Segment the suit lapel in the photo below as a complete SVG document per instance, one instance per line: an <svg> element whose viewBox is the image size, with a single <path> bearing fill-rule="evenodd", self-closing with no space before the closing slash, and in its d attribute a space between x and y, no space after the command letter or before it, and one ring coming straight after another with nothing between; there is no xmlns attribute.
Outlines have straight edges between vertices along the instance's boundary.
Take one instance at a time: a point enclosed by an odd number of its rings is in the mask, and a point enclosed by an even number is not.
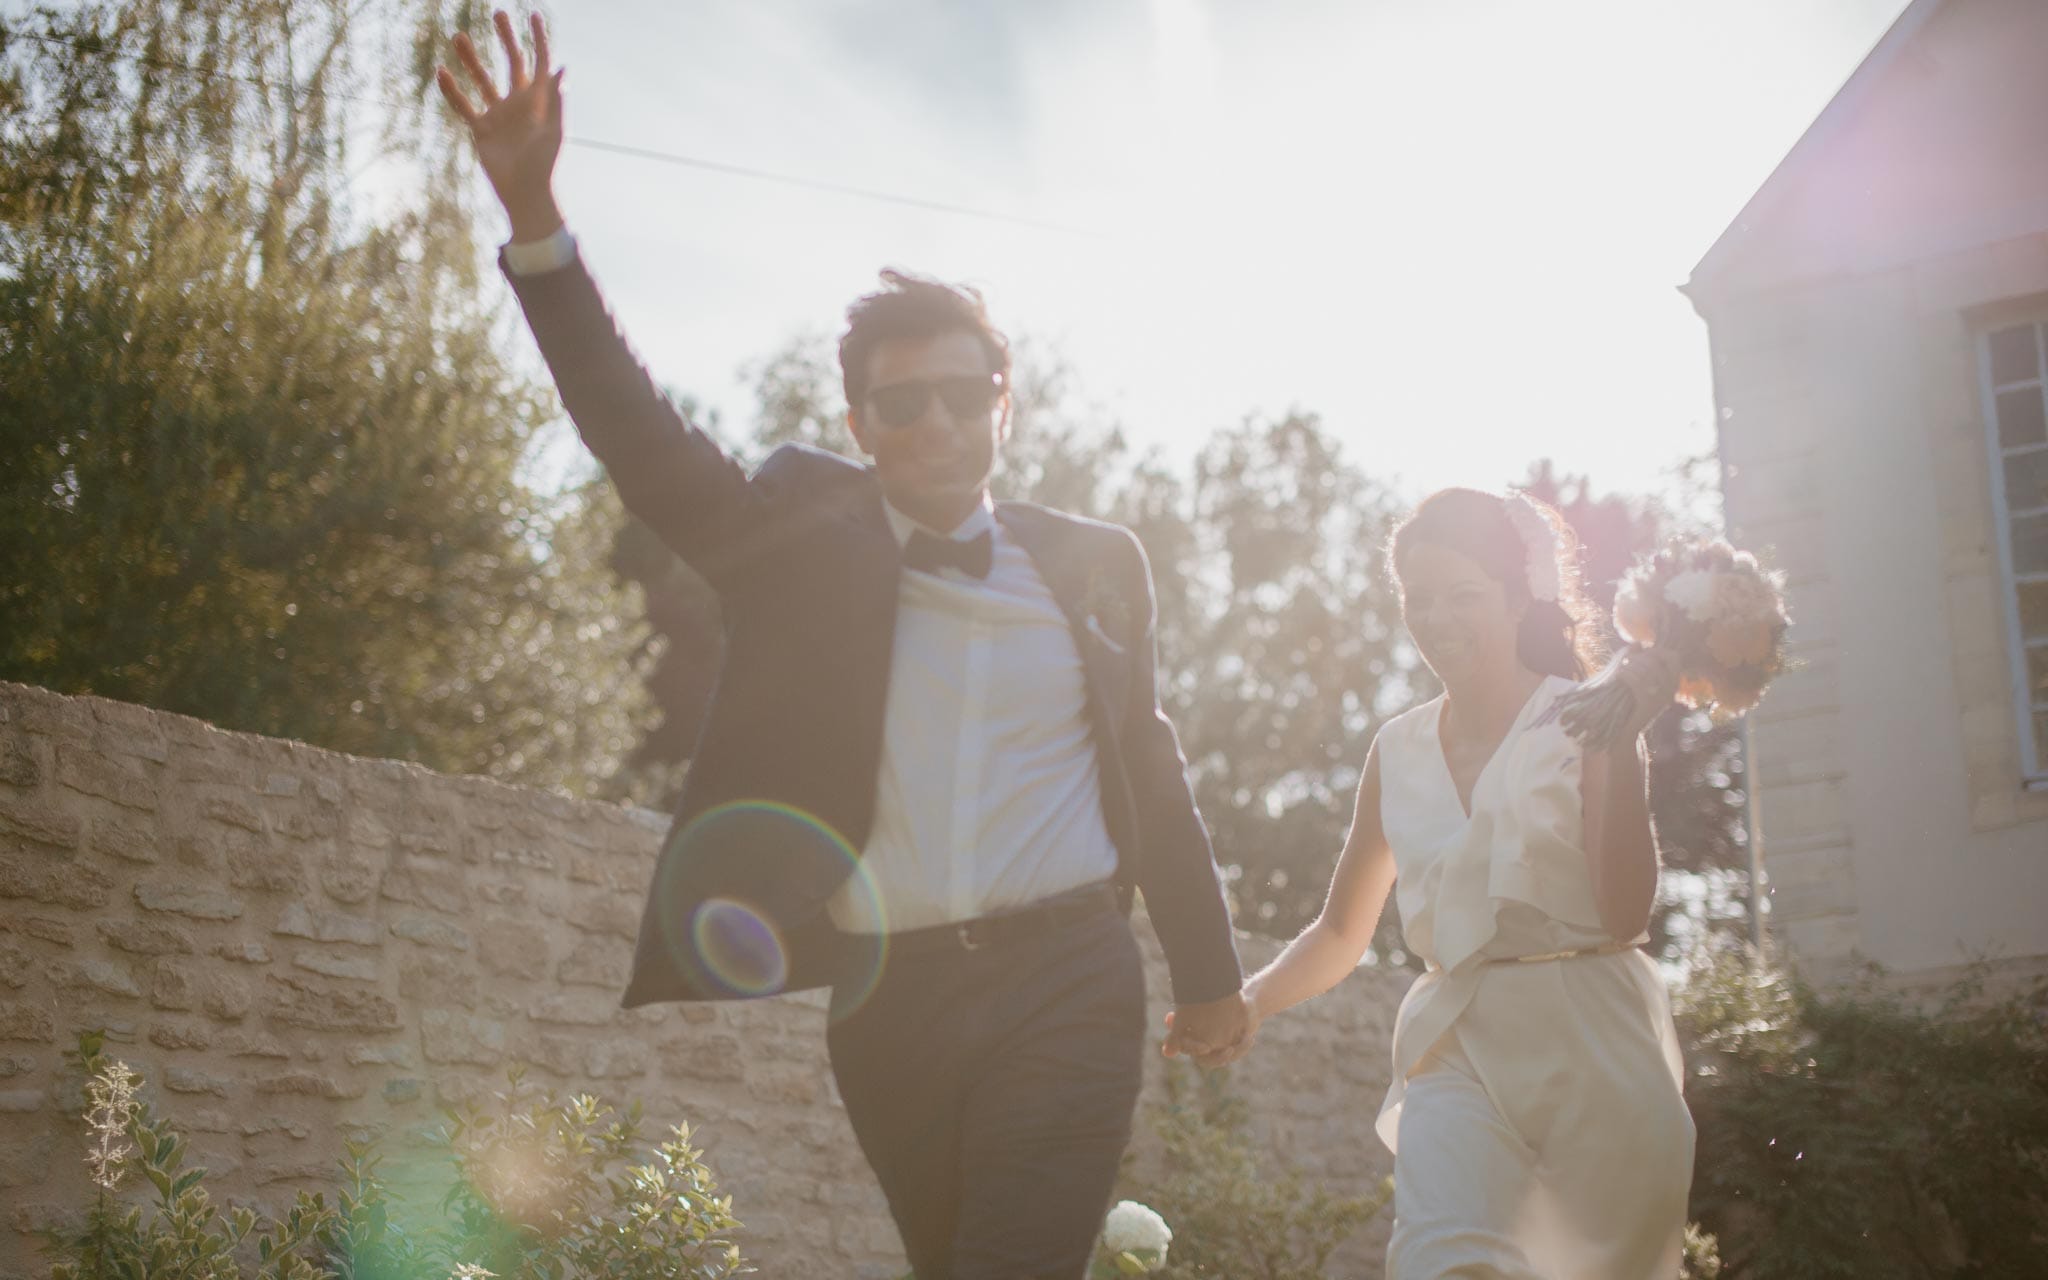
<svg viewBox="0 0 2048 1280"><path fill-rule="evenodd" d="M1030 508L1000 502L994 512L1000 524L1025 548L1065 616L1082 663L1092 709L1107 743L1114 745L1130 692L1130 656L1124 644L1091 609L1098 606L1092 563L1077 552L1077 540Z"/></svg>

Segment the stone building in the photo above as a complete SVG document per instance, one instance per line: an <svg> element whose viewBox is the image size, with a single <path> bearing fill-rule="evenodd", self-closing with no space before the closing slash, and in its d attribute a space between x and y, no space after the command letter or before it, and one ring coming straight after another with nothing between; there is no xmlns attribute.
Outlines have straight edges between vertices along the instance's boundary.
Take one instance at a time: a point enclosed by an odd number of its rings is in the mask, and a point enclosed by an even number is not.
<svg viewBox="0 0 2048 1280"><path fill-rule="evenodd" d="M2048 70L2048 5L2035 0L1914 0L1695 269L1685 290L1709 327L1728 522L1737 543L1766 550L1789 575L1799 669L1785 676L1754 718L1754 744L1773 931L1810 975L1838 975L1859 956L1882 963L1907 983L1939 981L1967 960L1989 958L2014 977L2048 968L2048 538Z"/></svg>

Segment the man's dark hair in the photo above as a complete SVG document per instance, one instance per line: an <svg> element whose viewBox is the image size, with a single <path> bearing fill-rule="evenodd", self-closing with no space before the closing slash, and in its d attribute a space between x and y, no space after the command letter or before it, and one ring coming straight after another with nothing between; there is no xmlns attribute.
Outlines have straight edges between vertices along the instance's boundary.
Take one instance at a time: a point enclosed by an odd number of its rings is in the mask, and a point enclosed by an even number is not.
<svg viewBox="0 0 2048 1280"><path fill-rule="evenodd" d="M880 272L884 288L860 297L848 308L847 327L838 346L846 404L858 413L869 389L871 354L881 342L896 340L918 341L955 331L969 333L981 342L988 356L990 372L1001 376L1007 386L1010 364L1007 338L990 324L981 294L969 286L956 286L892 268Z"/></svg>

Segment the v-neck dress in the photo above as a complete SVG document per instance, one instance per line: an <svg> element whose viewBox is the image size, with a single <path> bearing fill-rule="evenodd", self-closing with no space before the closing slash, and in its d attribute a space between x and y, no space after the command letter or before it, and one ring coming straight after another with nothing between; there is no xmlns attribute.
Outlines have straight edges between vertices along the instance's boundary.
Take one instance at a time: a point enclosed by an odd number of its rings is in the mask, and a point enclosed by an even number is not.
<svg viewBox="0 0 2048 1280"><path fill-rule="evenodd" d="M1442 698L1394 718L1379 733L1382 826L1397 866L1396 899L1408 948L1426 963L1397 1013L1391 1082L1375 1128L1396 1156L1397 1220L1389 1276L1523 1275L1622 1276L1677 1247L1692 1157L1692 1126L1681 1096L1683 1067L1664 983L1655 963L1639 949L1532 963L1494 962L1613 944L1599 920L1584 845L1579 746L1545 711L1573 682L1548 676L1532 694L1474 783L1467 812L1441 749ZM1539 1233L1521 1208L1490 1224L1471 1220L1522 1200L1524 1190L1558 1205L1589 1197L1605 1206L1603 1227L1575 1232L1564 1214ZM1427 1118L1403 1114L1425 1104L1440 1108ZM1590 1239L1605 1230L1630 1240ZM1421 1151L1404 1148L1422 1133Z"/></svg>

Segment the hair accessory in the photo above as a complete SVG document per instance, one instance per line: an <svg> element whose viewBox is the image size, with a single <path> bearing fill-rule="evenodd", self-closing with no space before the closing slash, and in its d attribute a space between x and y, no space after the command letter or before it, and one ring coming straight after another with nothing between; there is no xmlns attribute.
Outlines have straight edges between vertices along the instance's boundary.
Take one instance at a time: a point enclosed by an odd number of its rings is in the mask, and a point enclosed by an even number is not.
<svg viewBox="0 0 2048 1280"><path fill-rule="evenodd" d="M1555 603L1563 590L1558 563L1558 548L1555 530L1533 502L1520 492L1511 492L1504 500L1506 515L1525 548L1525 575L1530 596L1535 600Z"/></svg>

